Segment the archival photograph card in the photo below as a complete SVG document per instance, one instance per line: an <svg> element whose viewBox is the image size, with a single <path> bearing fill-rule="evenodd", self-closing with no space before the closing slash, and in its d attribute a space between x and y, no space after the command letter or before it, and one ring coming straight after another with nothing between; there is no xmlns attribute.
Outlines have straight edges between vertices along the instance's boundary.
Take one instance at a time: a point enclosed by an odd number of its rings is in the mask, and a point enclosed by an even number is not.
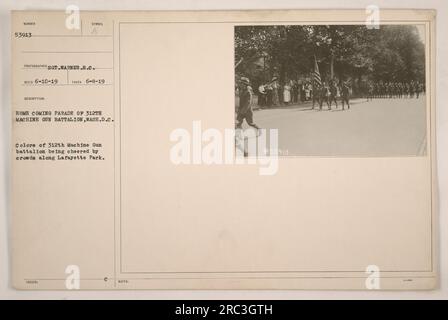
<svg viewBox="0 0 448 320"><path fill-rule="evenodd" d="M148 12L142 11L79 11L74 7L66 11L12 11L12 39L12 286L24 290L237 289L300 289L425 290L437 288L435 161L435 10L315 10Z"/></svg>

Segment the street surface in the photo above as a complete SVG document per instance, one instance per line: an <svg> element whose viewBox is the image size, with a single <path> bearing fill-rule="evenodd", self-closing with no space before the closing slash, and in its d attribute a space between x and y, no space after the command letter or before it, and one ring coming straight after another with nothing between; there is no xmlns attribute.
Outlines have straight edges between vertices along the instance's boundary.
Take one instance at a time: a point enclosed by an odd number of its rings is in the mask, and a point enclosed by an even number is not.
<svg viewBox="0 0 448 320"><path fill-rule="evenodd" d="M312 104L308 102L302 105L281 107L273 109L263 109L254 111L254 122L263 129L279 129L279 155L316 156L409 156L424 155L426 151L426 119L425 96L418 99L376 99L368 102L364 99L356 99L351 101L351 109L343 111L339 100L337 110L333 104L333 111L328 111L325 102L322 111L312 109ZM244 129L248 125L244 123Z"/></svg>

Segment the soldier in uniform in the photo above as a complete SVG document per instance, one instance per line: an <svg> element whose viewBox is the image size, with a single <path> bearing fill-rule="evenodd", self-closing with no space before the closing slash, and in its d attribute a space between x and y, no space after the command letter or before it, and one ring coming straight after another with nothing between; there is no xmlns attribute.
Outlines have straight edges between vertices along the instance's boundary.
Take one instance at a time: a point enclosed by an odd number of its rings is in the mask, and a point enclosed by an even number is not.
<svg viewBox="0 0 448 320"><path fill-rule="evenodd" d="M383 98L384 96L384 83L382 82L380 82L379 87L379 98Z"/></svg>
<svg viewBox="0 0 448 320"><path fill-rule="evenodd" d="M329 89L330 93L329 100L329 107L331 110L331 105L333 101L334 101L336 108L338 107L337 100L337 88L334 82L335 81L331 81L330 83L330 87Z"/></svg>
<svg viewBox="0 0 448 320"><path fill-rule="evenodd" d="M242 124L245 118L248 125L258 130L261 129L253 122L253 112L251 103L253 94L249 79L245 77L240 78L239 95L239 106L237 114L237 122L236 129L242 129Z"/></svg>
<svg viewBox="0 0 448 320"><path fill-rule="evenodd" d="M333 80L331 82L330 80L329 95L330 93L328 100L330 104L329 107L331 110L331 104L334 100L334 105L335 103L337 109L338 105L338 102L336 98L338 94L338 89L335 84Z"/></svg>
<svg viewBox="0 0 448 320"><path fill-rule="evenodd" d="M368 84L368 90L367 97L367 101L369 101L373 100L374 94L375 89L373 83L370 81Z"/></svg>
<svg viewBox="0 0 448 320"><path fill-rule="evenodd" d="M400 82L398 85L398 97L401 99L403 96L403 84Z"/></svg>
<svg viewBox="0 0 448 320"><path fill-rule="evenodd" d="M347 83L343 82L341 86L341 90L342 104L342 108L344 111L344 103L346 103L348 108L349 109L350 109L350 105L349 101L350 91L349 85Z"/></svg>
<svg viewBox="0 0 448 320"><path fill-rule="evenodd" d="M378 82L375 82L375 86L374 87L375 89L374 96L376 99L379 98L380 94L380 86Z"/></svg>
<svg viewBox="0 0 448 320"><path fill-rule="evenodd" d="M409 90L410 94L410 98L414 98L415 86L414 80L413 82L412 80L409 87L410 91Z"/></svg>
<svg viewBox="0 0 448 320"><path fill-rule="evenodd" d="M328 110L331 110L331 106L329 100L329 95L330 95L328 86L325 84L324 83L321 87L321 88L319 91L319 104L320 110L322 110L322 106L324 101L325 101L328 107Z"/></svg>
<svg viewBox="0 0 448 320"><path fill-rule="evenodd" d="M418 99L420 97L422 90L422 84L419 82L417 82L416 87L416 98Z"/></svg>
<svg viewBox="0 0 448 320"><path fill-rule="evenodd" d="M409 83L405 83L404 90L405 99L406 98L408 98L410 93L410 87Z"/></svg>
<svg viewBox="0 0 448 320"><path fill-rule="evenodd" d="M386 98L392 98L392 84L393 83L390 82L386 83Z"/></svg>

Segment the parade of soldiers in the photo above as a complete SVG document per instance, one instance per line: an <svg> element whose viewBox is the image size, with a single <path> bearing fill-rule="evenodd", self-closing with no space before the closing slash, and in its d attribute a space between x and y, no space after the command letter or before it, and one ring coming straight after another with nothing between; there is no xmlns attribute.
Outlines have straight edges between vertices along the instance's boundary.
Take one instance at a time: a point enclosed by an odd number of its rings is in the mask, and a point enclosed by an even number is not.
<svg viewBox="0 0 448 320"><path fill-rule="evenodd" d="M380 81L378 82L373 82L369 83L369 88L368 93L364 92L369 100L371 99L386 98L419 98L421 94L425 94L425 88L424 84L418 81L404 82L384 82Z"/></svg>
<svg viewBox="0 0 448 320"><path fill-rule="evenodd" d="M337 109L340 105L343 110L350 108L350 99L366 99L371 102L374 99L410 99L414 98L418 99L425 91L424 83L413 80L409 82L377 81L364 81L357 84L350 80L345 81L337 80L331 80L318 83L311 81L287 80L282 84L275 75L269 82L259 85L257 89L252 89L252 99L257 96L257 104L259 108L272 108L298 104L309 101L312 102L312 108L319 110L332 110L332 106Z"/></svg>

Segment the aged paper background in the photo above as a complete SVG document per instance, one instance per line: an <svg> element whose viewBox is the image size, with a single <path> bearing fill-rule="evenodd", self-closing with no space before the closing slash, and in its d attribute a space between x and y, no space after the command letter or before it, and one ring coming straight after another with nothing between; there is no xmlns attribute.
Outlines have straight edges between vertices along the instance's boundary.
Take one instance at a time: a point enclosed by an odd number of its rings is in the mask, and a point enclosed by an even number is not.
<svg viewBox="0 0 448 320"><path fill-rule="evenodd" d="M78 105L94 105L95 100L116 98L113 103L97 102L113 108L114 125L43 124L15 125L13 143L54 141L95 142L104 145L105 162L41 162L13 161L13 265L15 286L24 289L64 288L66 266L74 264L82 270L83 288L174 288L301 288L364 289L366 267L373 264L381 267L383 288L402 289L432 288L435 284L432 212L431 157L331 158L280 158L278 173L272 176L260 176L255 165L174 165L168 158L172 144L168 137L175 128L187 128L198 118L204 127L223 129L233 127L233 26L239 23L279 23L291 21L356 21L363 22L364 12L285 11L281 12L147 13L82 13L83 27L90 21L103 23L102 32L112 34L112 43L97 46L97 42L67 39L57 41L44 35L65 33L65 26L59 27L66 16L57 12L14 12L13 29L27 31L22 22L36 21L37 28L28 27L39 35L27 42L14 40L13 99L14 110L22 110L20 99L25 95L44 95L49 105L66 105L71 94ZM19 69L28 63L46 61L41 57L58 52L51 61L76 61L74 52L81 51L95 67L113 64L114 76L110 86L75 88L70 83L61 87L22 86L28 75ZM424 23L430 32L431 12L387 12L382 13L383 21L403 23ZM174 94L182 98L184 109L169 96ZM432 119L428 115L427 137L431 137ZM431 115L430 95L427 95L427 114ZM428 142L428 154L432 154L432 144Z"/></svg>
<svg viewBox="0 0 448 320"><path fill-rule="evenodd" d="M297 208L304 208L309 210L303 210L305 217L302 214L302 218L306 219L308 222L313 223L322 224L323 229L327 230L328 226L332 226L335 230L338 222L342 225L346 226L347 223L353 223L353 225L358 226L363 223L365 227L361 232L374 235L375 229L371 224L367 223L365 220L366 217L370 217L370 222L377 223L383 227L382 229L385 234L389 234L393 237L397 235L396 232L400 232L400 229L396 227L399 225L404 229L403 224L403 219L408 226L414 225L415 228L417 228L411 237L409 234L407 239L405 234L399 234L405 237L403 242L397 238L396 247L391 250L390 255L386 255L384 258L385 263L392 261L396 258L396 263L393 263L391 267L396 266L402 263L403 266L408 266L414 268L425 270L429 267L428 263L428 259L424 258L430 255L427 250L428 238L427 236L418 231L424 229L418 229L421 227L423 228L428 225L428 221L423 216L421 221L410 221L405 218L409 218L408 213L414 210L424 209L424 207L415 206L410 203L408 208L403 208L402 203L398 203L400 199L406 199L414 197L416 195L421 196L427 200L420 201L416 201L416 204L423 204L428 202L429 195L425 192L429 191L420 182L428 178L427 173L428 168L427 165L429 164L421 159L415 158L417 159L405 159L407 160L399 159L361 159L365 162L361 165L355 163L360 160L352 159L289 159L280 164L280 168L279 177L274 177L280 179L285 179L281 181L283 187L286 179L286 183L291 183L292 185L288 188L291 192L289 204L293 203L299 207ZM398 195L396 194L392 195L385 190L382 190L377 196L382 199L386 198L390 200L389 205L394 203L396 201L397 204L392 206L392 211L402 212L403 216L401 218L398 213L396 217L402 221L390 221L390 217L384 217L384 221L381 221L381 216L378 222L377 218L379 218L373 214L373 208L368 205L370 200L373 204L377 205L378 201L375 199L365 199L361 198L356 200L355 203L345 203L344 199L334 199L331 197L327 199L328 203L326 204L319 203L318 201L312 201L313 199L308 199L308 197L304 197L305 201L302 203L297 200L297 195L292 192L296 188L300 189L301 188L305 190L309 187L309 183L313 182L317 183L315 179L320 177L316 177L314 174L311 176L307 176L307 172L313 172L313 170L306 170L300 171L300 167L293 170L298 170L298 174L302 177L304 177L303 181L288 181L289 176L282 176L281 173L285 168L289 168L294 165L297 160L304 162L306 163L301 165L309 169L314 166L318 169L317 172L321 172L323 176L326 175L326 176L330 175L332 178L332 183L336 184L343 181L346 181L346 172L344 172L344 166L350 167L350 171L353 179L358 179L363 182L363 188L366 188L368 190L373 188L377 190L376 188L378 183L384 183L389 186L394 183L397 183L394 178L386 175L383 177L375 175L375 180L369 182L370 179L364 179L367 174L365 171L367 164L368 171L366 172L376 171L378 167L382 169L390 169L397 174L396 179L399 182L403 183L403 185L397 185L397 189L401 190L404 192ZM129 32L128 38L129 36L129 41L126 45L130 48L125 50L126 54L129 54L129 59L125 60L128 64L126 68L127 71L129 67L129 72L133 71L133 75L126 78L126 82L131 81L129 82L135 81L134 85L129 86L129 88L123 91L123 95L124 99L130 99L132 100L125 102L129 104L135 105L135 111L139 110L134 115L134 107L131 111L126 109L126 112L133 111L128 113L124 113L124 117L129 116L133 124L134 123L138 123L138 121L142 122L142 125L148 125L148 118L150 121L154 121L154 125L160 125L161 121L157 122L159 116L162 118L164 118L162 111L158 117L159 113L149 112L151 111L145 108L145 97L136 98L135 92L133 93L131 88L135 88L135 86L142 86L142 82L139 77L143 77L141 79L147 80L147 77L144 76L144 73L150 71L154 72L154 68L158 65L151 65L143 66L139 64L137 59L134 59L140 55L149 55L154 54L154 51L148 52L144 52L145 46L142 47L142 44L137 41L132 41L132 36L138 37L139 33L126 26L124 26L122 32ZM141 260L141 257L150 257L150 255L158 252L158 247L151 247L143 246L137 242L139 237L138 232L133 233L129 233L127 237L123 237L125 240L125 245L129 245L130 250L127 253L127 257L125 254L125 261L130 261L130 263L125 265L126 267L130 267L131 272L134 266L157 267L154 263L153 259ZM197 106L197 112L194 116L188 115L183 116L182 114L177 115L174 119L179 121L181 126L185 126L193 120L198 119L199 114L207 113L209 118L206 119L209 121L206 125L209 126L227 126L231 125L232 118L226 120L225 105L225 101L220 100L218 103L215 103L214 108L217 108L217 110L210 110L206 108L201 108L201 106ZM123 128L122 130L129 134L123 135L125 136L124 141L126 141L127 155L124 161L130 161L130 165L125 168L129 168L130 172L126 174L132 177L134 175L142 175L146 174L151 176L155 178L154 181L160 181L162 180L161 176L159 179L158 171L151 171L149 167L147 172L140 170L137 172L133 173L132 170L138 168L132 161L135 161L130 154L139 148L136 148L138 143L137 139L142 135L137 132L135 133L137 127L129 126L128 131L127 131L125 122L123 122ZM150 209L154 207L150 204L152 200L149 201L148 207L140 206L135 207L135 200L131 197L138 197L139 195L135 190L131 189L124 193L126 194L124 203L126 203L124 207L133 210L141 210L142 214L137 215L137 220L133 217L128 219L126 227L129 227L129 230L133 231L138 230L137 226L145 223L145 219L139 220L147 210L152 210ZM289 267L292 265L300 265L300 263L304 263L296 256L291 256L287 251L288 248L284 248L284 254L282 257L282 248L273 247L273 251L277 254L275 259L272 261L266 261L266 259L261 259L256 262L265 263L269 267L274 267L278 266L283 267ZM305 242L304 240L309 241L314 244L322 243L322 234L316 235L316 239L313 239L313 233L309 232L308 228L304 227L300 224L297 224L297 228L292 228L289 225L288 228L290 228L292 232L280 235L290 241ZM201 221L194 221L188 218L177 223L182 224L183 230L187 230L191 227L196 227L200 223L204 225L204 231L210 231L210 233L214 233L221 227L226 224L227 220L222 221L224 224L216 224L216 220L219 216L200 216ZM269 228L265 228L264 230L255 230L260 231L259 235L263 235L269 237L263 240L261 236L256 240L266 241L266 244L270 244L275 246L275 241L273 241L273 237L278 236L275 231L276 224L280 224L282 227L282 220L277 216L270 216L268 213L267 217L265 214L262 218L264 220L268 219L270 226L274 231ZM257 254L256 244L254 243L251 244L251 238L244 238L245 231L243 227L239 236L244 240L249 240L247 241L242 241L244 246L245 247L239 247L241 250L241 259L237 260L244 262L245 258L249 259L245 265L244 263L240 266L244 267L251 259L253 262L253 254ZM328 205L335 207L340 207L342 211L337 213L337 216L340 217L347 215L345 219L339 220L331 216L329 221L328 217L324 217L328 219L321 219L316 216L316 212L317 212L321 212L322 207ZM404 257L394 257L393 250L399 250L405 247L400 247L405 241L409 241L413 244L412 249L414 253L417 252L416 256L424 259L419 260L419 258L408 256L410 260L402 259ZM157 25L155 28L153 25L150 28L144 29L145 36L151 36L151 39L156 39L164 34L169 34L170 31L176 33L175 26L172 31L169 27ZM229 65L223 65L222 72L217 73L220 75L217 79L223 79L223 86L229 85L229 89L233 90L233 75L226 75L231 68L233 61L233 57L230 53L230 58ZM225 36L218 42L213 46L207 49L210 51L210 55L219 55L224 53L218 49L226 45L223 40L226 39L230 42L227 45L233 46L233 40L232 35L228 34L230 35L226 37ZM148 88L152 88L155 86L171 81L170 74L163 74L159 77L155 77L150 79L151 81L154 80L154 82L149 82L145 81L143 85L147 85ZM203 266L204 258L192 259L190 254L182 263L181 267L194 268L192 267ZM230 214L233 219L228 219L231 221L235 221L235 219L247 219L251 221L261 217L257 217L258 212L252 212L249 210L245 210L241 210L249 213L246 217L242 217L236 212L230 212ZM47 243L43 243L41 253L47 254L48 261L58 261L58 258L54 254L54 250L48 250L55 244ZM89 261L92 263L89 267L97 266L98 270L96 274L94 270L92 275L97 277L97 274L102 273L104 269L98 264L98 261L105 261L99 256L98 258L98 251L93 248L91 254L96 256L97 262ZM220 27L214 26L214 27L204 31L203 29L195 30L202 36L206 36L210 32L214 34L226 34L226 30L221 30ZM229 238L229 234L226 234L225 229L222 235L223 241L218 245L221 245L224 252L226 252L226 248L230 253L231 245L232 245L227 238ZM169 146L168 141L152 140L147 138L151 138L151 135L149 135L144 137L145 139L144 143L151 143L152 145L155 143L159 143L161 148L168 148ZM101 235L101 230L94 228L96 232L100 231L100 234L92 235L92 243L96 243L97 246L101 247L102 243L96 242L97 237L101 237L105 244L107 241L107 233L106 231L103 237ZM191 168L185 167L179 169L183 171L182 174L187 177L194 174L196 178L198 173L198 168ZM70 238L66 239L65 244L69 246L69 249L73 249L78 250L77 246L80 245L78 241L77 243L76 236L72 239ZM253 172L248 173L240 168L238 173L240 177L240 175L249 174L251 179L263 179L256 174L256 168L252 168ZM143 156L139 154L140 158L137 160L141 162L140 166L150 159L154 159L154 154L143 154ZM369 257L369 251L361 250L356 250L356 247L354 250L358 252L361 252L367 256L360 256L360 261L359 266L361 266L360 270L362 270L363 261ZM207 261L210 268L222 267L222 263L220 263L219 258L215 258L218 260L213 260ZM351 183L346 186L346 190L350 193L355 195L361 193L362 190L355 188L353 184L351 190L350 188ZM211 209L216 207L216 202L223 201L220 199L216 199L216 201L210 201L210 203L204 202L204 209ZM288 216L289 210L280 210L283 208L274 208L275 203L273 203L270 211L277 211L276 214L282 214ZM80 183L89 177L92 173L88 172L84 172L82 176L78 175L74 182L75 184L77 180ZM362 211L361 214L363 214L362 218L358 216L347 213L353 211L354 207L358 208L362 207ZM174 262L178 262L179 260L174 261L170 261L170 257L165 257L164 253L159 250L160 258L165 258L168 260L161 260L169 264L174 264ZM78 210L81 208L67 204L67 206L63 209L73 210L73 214L80 211ZM270 184L263 185L263 181L259 184L269 191L269 187L275 188L275 181L270 181ZM224 170L227 175L229 168L209 168L206 170L217 170L216 174L219 176L219 171ZM245 205L240 203L233 203L234 199L230 198L230 203L226 202L226 206L232 206ZM329 168L328 161L331 160L335 165L339 172L335 172L334 169ZM78 231L74 232L75 235L83 229L84 222L80 219L79 223L79 227ZM106 207L99 207L97 208L93 208L97 211L104 212L111 209ZM72 228L77 226L76 221L78 219L73 219L71 227L69 233L74 231ZM161 235L166 235L166 231L170 230L167 225L166 229L160 228ZM325 255L325 253L320 256L328 258L330 262L331 261L335 261L331 255ZM373 244L366 242L368 243L360 243L360 249L366 246L369 247ZM82 197L84 194L91 193L91 190L83 190L78 197ZM63 184L58 184L55 178L54 186L59 188L58 190L62 187L63 189ZM101 190L107 190L108 186L107 181L102 180L105 182L104 188L101 187L103 186L99 186ZM275 281L271 281L268 285L274 287L278 285ZM297 258L297 261L286 261L285 257L292 258ZM67 235L68 230L62 230L64 229L56 231ZM313 246L312 250L319 253L319 246L315 247ZM227 191L225 181L223 181L221 187ZM155 97L152 97L152 102L155 103L163 103L158 101L157 101ZM165 218L168 223L174 221L167 217L159 217L161 218ZM239 225L237 224L233 226L232 230L238 230ZM167 130L172 129L170 123L166 123ZM167 164L165 160L161 158L160 165ZM308 244L304 243L304 250L310 249ZM207 177L203 177L204 185L207 186ZM171 186L179 187L179 183L173 182ZM81 259L85 258L86 252L81 252ZM347 162L353 161L353 163L346 164L342 163L339 163L339 161ZM336 254L339 252L336 250L330 250L332 254ZM163 194L164 189L160 188L157 191ZM187 72L197 72L197 70L193 69L191 70L187 70ZM219 206L219 210L223 210L222 214L226 208ZM186 243L187 248L195 243ZM295 248L300 248L297 243L293 243ZM163 186L161 183L160 187L165 187L169 189L170 185ZM191 26L186 27L183 24L182 29L191 28ZM61 257L61 267L64 262L64 258ZM238 286L240 283L233 283L233 287ZM164 41L169 41L169 37L164 37ZM162 157L168 153L162 152L160 157ZM149 198L151 199L160 200L160 197ZM421 172L419 175L417 168L421 168ZM98 186L91 186L92 190L97 188ZM317 211L313 212L308 209L313 208ZM176 248L175 244L175 240L173 240L173 248ZM179 255L184 253L180 251L175 253ZM111 225L106 225L103 230L105 230ZM422 239L415 236L416 234L422 236ZM389 245L390 247L390 243L386 244L386 240L383 241L385 242L384 246ZM205 73L204 76L206 79L209 73ZM231 84L226 84L229 79L231 80ZM335 231L329 228L330 233L329 237L331 237L331 231ZM342 252L343 255L345 253L353 257L350 253ZM206 63L207 59L201 61L202 63ZM164 204L171 205L166 200ZM185 93L184 97L188 98L188 94ZM206 85L206 81L200 84L202 85ZM158 89L162 90L164 87L157 87ZM293 219L296 217L290 214L291 218ZM30 172L23 171L24 175ZM64 217L66 217L67 211L64 212ZM417 160L422 160L421 165ZM206 187L202 192L207 192ZM96 168L96 173L98 169L101 171L101 168ZM372 213L369 213L369 209L372 209ZM226 211L227 217L229 217L229 213ZM167 238L168 244L171 238ZM203 253L199 252L199 258ZM341 261L345 261L343 257L341 257ZM328 265L328 261L322 263ZM205 34L200 34L201 31L205 32ZM212 67L212 62L210 62L209 66ZM55 168L50 168L51 171L55 170ZM144 194L139 196L142 197L148 194ZM300 282L295 285L301 286ZM385 239L383 235L380 240ZM222 70L214 70L213 72L220 71ZM35 195L36 198L39 198L39 195ZM312 265L309 267L313 268L316 267ZM329 187L334 187L334 185L329 185ZM371 231L369 231L369 227L372 227ZM291 285L291 280L287 282ZM306 284L309 286L314 286L311 284ZM109 255L106 251L105 256ZM247 256L248 251L251 255ZM220 108L219 103L223 105ZM62 173L64 169L62 167L61 171ZM233 192L238 192L238 190L234 190ZM213 229L215 223L215 228L219 228L217 229ZM296 233L297 229L301 231ZM172 236L174 237L178 236L177 234ZM375 246L378 246L378 243L375 243ZM158 261L162 261L159 259L154 259ZM133 264L133 261L136 261L136 264ZM145 112L149 113L144 116ZM203 100L207 100L206 96ZM234 101L230 101L231 105ZM221 114L216 112L224 112ZM409 186L413 186L412 190ZM387 210L391 210L390 206ZM140 26L138 31L141 31ZM167 70L166 65L164 70ZM129 90L129 93L124 91ZM137 189L142 190L142 187ZM139 252L144 253L139 255ZM202 79L204 77L197 77ZM167 145L164 146L165 141ZM379 162L377 163L370 163L372 162ZM50 231L51 228L47 226ZM145 69L146 66L149 69ZM41 174L45 174L45 171ZM327 173L326 170L330 170ZM63 193L63 191L59 191L59 192ZM26 206L26 203L22 204ZM417 215L413 215L414 218ZM87 260L86 263L90 263ZM311 263L308 260L307 263ZM351 263L350 266L354 266ZM180 265L174 265L178 267ZM133 143L135 145L133 148ZM188 211L188 206L186 210ZM299 229L302 227L304 229ZM338 244L333 244L336 246ZM47 270L50 272L52 270ZM163 121L162 124L165 124ZM414 198L412 199L419 200ZM306 213L309 212L309 215ZM101 215L98 217L101 218ZM191 97L192 99L195 97ZM34 134L38 134L37 132ZM405 168L409 166L409 168ZM147 186L148 188L151 186ZM289 205L285 205L286 207ZM359 208L357 211L359 212ZM412 162L417 161L414 163ZM407 163L404 165L402 164ZM307 182L308 184L304 183ZM209 249L212 250L213 248ZM356 260L355 263L356 266Z"/></svg>

